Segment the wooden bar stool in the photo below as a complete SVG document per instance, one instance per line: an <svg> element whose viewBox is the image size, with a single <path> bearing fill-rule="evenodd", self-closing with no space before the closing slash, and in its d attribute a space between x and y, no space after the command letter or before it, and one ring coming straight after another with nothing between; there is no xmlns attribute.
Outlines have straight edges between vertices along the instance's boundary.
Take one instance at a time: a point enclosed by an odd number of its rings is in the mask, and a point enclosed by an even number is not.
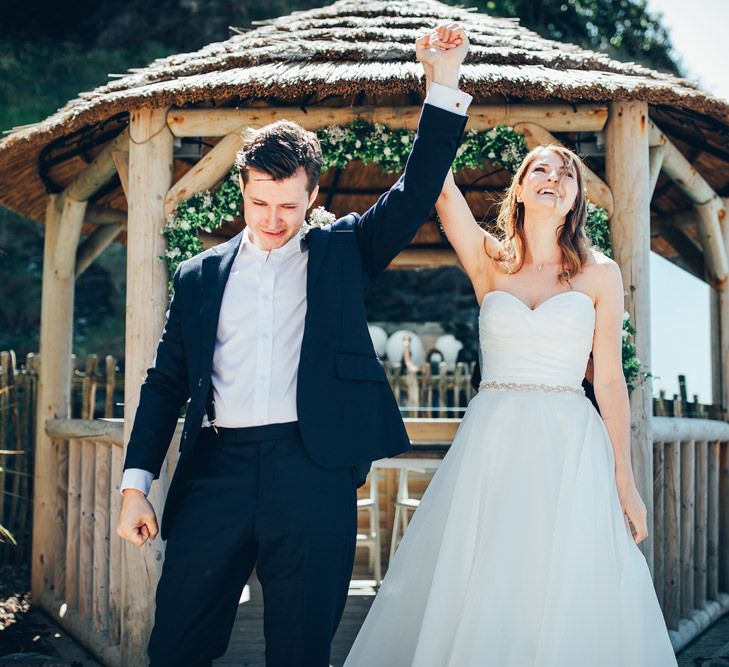
<svg viewBox="0 0 729 667"><path fill-rule="evenodd" d="M368 475L369 487L369 495L357 499L357 511L368 513L368 530L364 533L357 532L356 547L366 547L369 552L369 568L374 573L375 585L379 585L382 579L380 514L379 509L379 478L380 474L376 468L372 467Z"/></svg>

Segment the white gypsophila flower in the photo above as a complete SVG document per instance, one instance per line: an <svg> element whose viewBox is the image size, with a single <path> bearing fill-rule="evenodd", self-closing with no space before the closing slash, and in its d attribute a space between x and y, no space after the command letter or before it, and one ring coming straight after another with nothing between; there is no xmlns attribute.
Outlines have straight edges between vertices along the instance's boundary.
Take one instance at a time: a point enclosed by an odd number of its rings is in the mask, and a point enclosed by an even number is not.
<svg viewBox="0 0 729 667"><path fill-rule="evenodd" d="M362 144L360 140L356 140L355 144L355 148L359 149L360 147L361 149Z"/></svg>
<svg viewBox="0 0 729 667"><path fill-rule="evenodd" d="M630 319L630 313L626 310L624 310L623 317L623 321L626 321Z"/></svg>
<svg viewBox="0 0 729 667"><path fill-rule="evenodd" d="M180 230L187 231L191 228L190 222L187 220L184 220L180 221L178 226Z"/></svg>
<svg viewBox="0 0 729 667"><path fill-rule="evenodd" d="M346 132L341 126L335 125L327 128L326 132L328 140L332 143L339 143L346 138Z"/></svg>
<svg viewBox="0 0 729 667"><path fill-rule="evenodd" d="M468 148L468 146L464 143L458 147L456 154L456 157L461 157L463 154Z"/></svg>
<svg viewBox="0 0 729 667"><path fill-rule="evenodd" d="M211 211L207 213L207 216L209 220L214 221L215 219L215 214Z"/></svg>
<svg viewBox="0 0 729 667"><path fill-rule="evenodd" d="M195 207L191 206L188 206L186 210L186 213L190 214L194 214L197 212Z"/></svg>
<svg viewBox="0 0 729 667"><path fill-rule="evenodd" d="M334 223L337 217L332 213L326 210L322 205L312 210L307 222L309 227L322 227Z"/></svg>
<svg viewBox="0 0 729 667"><path fill-rule="evenodd" d="M225 214L223 217L223 219L227 222L233 221L234 219L234 217L233 216L229 214Z"/></svg>
<svg viewBox="0 0 729 667"><path fill-rule="evenodd" d="M212 204L212 196L209 191L206 191L203 195L202 199L202 203L205 208L209 208Z"/></svg>
<svg viewBox="0 0 729 667"><path fill-rule="evenodd" d="M502 162L510 163L513 164L519 162L521 159L521 153L519 149L516 145L512 144L502 151L501 158Z"/></svg>
<svg viewBox="0 0 729 667"><path fill-rule="evenodd" d="M392 152L390 148L386 146L385 146L383 150L384 155L386 156L390 156L391 152Z"/></svg>
<svg viewBox="0 0 729 667"><path fill-rule="evenodd" d="M403 144L408 145L410 142L410 136L408 135L402 135L401 140L401 141Z"/></svg>

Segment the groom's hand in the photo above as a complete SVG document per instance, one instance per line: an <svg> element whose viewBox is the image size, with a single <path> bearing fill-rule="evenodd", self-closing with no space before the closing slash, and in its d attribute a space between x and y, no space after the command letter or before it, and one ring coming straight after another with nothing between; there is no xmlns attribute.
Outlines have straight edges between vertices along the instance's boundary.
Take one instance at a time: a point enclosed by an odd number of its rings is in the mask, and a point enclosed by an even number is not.
<svg viewBox="0 0 729 667"><path fill-rule="evenodd" d="M434 31L422 36L416 40L416 58L422 63L428 80L458 89L458 83L460 67L468 52L469 46L468 38L464 29L457 23L439 25Z"/></svg>
<svg viewBox="0 0 729 667"><path fill-rule="evenodd" d="M140 547L148 540L154 540L158 532L157 519L153 508L143 493L136 489L128 488L123 491L122 503L119 521L116 532L121 537Z"/></svg>

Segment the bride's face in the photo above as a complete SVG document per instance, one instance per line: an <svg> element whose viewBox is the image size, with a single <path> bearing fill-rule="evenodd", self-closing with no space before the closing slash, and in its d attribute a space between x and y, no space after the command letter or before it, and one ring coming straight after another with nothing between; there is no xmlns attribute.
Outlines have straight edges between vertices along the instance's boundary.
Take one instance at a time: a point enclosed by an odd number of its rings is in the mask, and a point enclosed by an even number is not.
<svg viewBox="0 0 729 667"><path fill-rule="evenodd" d="M517 200L523 202L526 211L560 218L564 218L574 206L578 193L578 183L575 165L566 166L561 156L549 150L545 150L534 160L527 170L517 194Z"/></svg>

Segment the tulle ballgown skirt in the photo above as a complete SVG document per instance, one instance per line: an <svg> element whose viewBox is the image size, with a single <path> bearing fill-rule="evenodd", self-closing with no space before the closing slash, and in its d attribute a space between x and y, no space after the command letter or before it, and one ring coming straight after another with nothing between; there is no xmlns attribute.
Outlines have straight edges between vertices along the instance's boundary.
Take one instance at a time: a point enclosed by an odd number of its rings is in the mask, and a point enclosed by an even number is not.
<svg viewBox="0 0 729 667"><path fill-rule="evenodd" d="M416 511L344 667L582 667L671 667L676 661L644 557L632 539L621 510L615 483L613 450L604 424L588 399L578 394L481 390L471 402L454 441Z"/></svg>

